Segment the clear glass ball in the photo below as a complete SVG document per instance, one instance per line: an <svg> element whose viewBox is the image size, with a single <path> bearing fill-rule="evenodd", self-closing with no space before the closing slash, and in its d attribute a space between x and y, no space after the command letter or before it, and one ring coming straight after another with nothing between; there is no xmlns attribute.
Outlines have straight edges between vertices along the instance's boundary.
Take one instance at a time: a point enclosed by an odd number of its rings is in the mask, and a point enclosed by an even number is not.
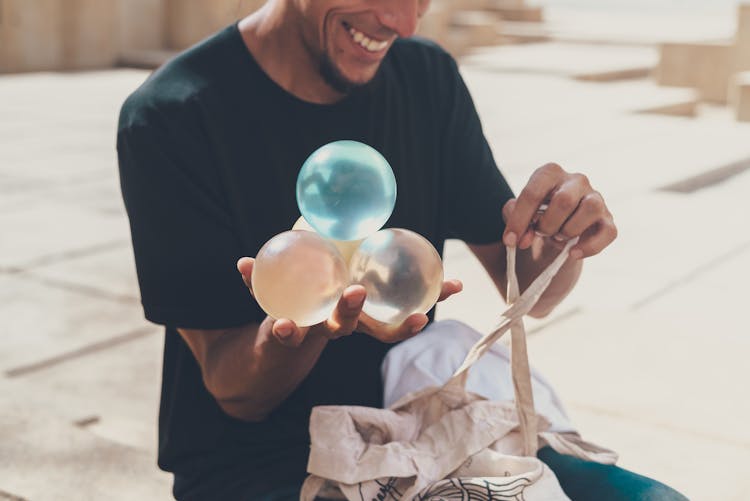
<svg viewBox="0 0 750 501"><path fill-rule="evenodd" d="M368 293L362 311L378 321L390 324L400 324L410 315L416 313L426 313L434 306L441 292L443 279L443 267L439 254L429 241L417 233L408 230L392 228L379 231L363 241L353 255L349 265L352 282L363 285Z"/></svg>
<svg viewBox="0 0 750 501"><path fill-rule="evenodd" d="M264 245L257 254L251 280L254 295L261 308L270 316L276 319L284 318L292 320L300 327L318 324L330 316L349 281L349 275L346 263L337 248L330 242L313 232L293 230L281 233L275 236Z"/></svg>
<svg viewBox="0 0 750 501"><path fill-rule="evenodd" d="M329 241L334 244L341 254L347 264L350 262L352 256L361 243L362 239L357 240L346 241L334 240ZM315 232L315 229L311 227L304 218L300 216L291 229L296 230L301 230Z"/></svg>

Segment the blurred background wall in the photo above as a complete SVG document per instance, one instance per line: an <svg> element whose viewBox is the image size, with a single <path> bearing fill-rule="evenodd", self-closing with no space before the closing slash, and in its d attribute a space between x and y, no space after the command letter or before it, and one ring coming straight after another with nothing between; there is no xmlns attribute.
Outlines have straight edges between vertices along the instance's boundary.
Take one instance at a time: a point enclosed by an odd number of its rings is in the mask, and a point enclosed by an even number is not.
<svg viewBox="0 0 750 501"><path fill-rule="evenodd" d="M0 73L48 70L66 70L110 67L124 62L153 61L156 51L172 51L184 49L236 19L259 8L266 0L0 0ZM525 0L433 0L422 30L426 34L439 40L459 52L472 46L498 43L501 38L495 22L501 18L513 21L541 22L543 8L525 5Z"/></svg>
<svg viewBox="0 0 750 501"><path fill-rule="evenodd" d="M265 0L3 0L0 3L0 73L48 70L68 70L112 67L143 51L142 57L148 57L148 51L179 50L187 47L246 13L256 10Z"/></svg>
<svg viewBox="0 0 750 501"><path fill-rule="evenodd" d="M172 55L261 6L266 0L0 0L0 74L33 71L94 69L124 66L154 68ZM738 120L750 122L750 3L737 9L737 29L734 37L726 39L659 41L660 61L652 75L659 85L695 88L702 101L731 105ZM457 57L474 47L510 43L540 42L559 35L544 29L543 7L522 0L434 0L420 27L422 35L435 39ZM701 4L688 0L680 4L683 8L696 9ZM607 9L617 9L617 1L607 3ZM658 3L649 2L648 9L658 8ZM587 5L587 0L576 1Z"/></svg>

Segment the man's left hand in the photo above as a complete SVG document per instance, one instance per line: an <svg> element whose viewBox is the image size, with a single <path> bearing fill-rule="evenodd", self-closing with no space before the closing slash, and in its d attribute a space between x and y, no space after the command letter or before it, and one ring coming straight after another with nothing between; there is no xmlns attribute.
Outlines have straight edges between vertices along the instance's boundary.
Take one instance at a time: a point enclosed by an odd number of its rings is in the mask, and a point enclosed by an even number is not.
<svg viewBox="0 0 750 501"><path fill-rule="evenodd" d="M509 200L503 208L503 215L507 225L502 241L509 246L517 246L522 249L530 247L536 234L561 243L576 237L580 237L579 241L571 250L571 258L579 259L597 254L607 247L617 237L617 228L601 194L592 188L587 177L577 173L568 173L556 164L550 163L536 170L517 198Z"/></svg>

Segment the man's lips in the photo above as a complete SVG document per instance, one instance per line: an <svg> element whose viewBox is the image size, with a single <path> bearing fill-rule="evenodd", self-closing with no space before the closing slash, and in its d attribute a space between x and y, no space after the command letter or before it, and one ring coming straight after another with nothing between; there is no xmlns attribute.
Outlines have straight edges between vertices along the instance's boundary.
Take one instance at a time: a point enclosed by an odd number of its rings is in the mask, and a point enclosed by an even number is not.
<svg viewBox="0 0 750 501"><path fill-rule="evenodd" d="M388 46L391 40L380 40L361 31L355 28L346 22L342 22L342 25L347 32L352 41L366 51L375 54L384 51Z"/></svg>

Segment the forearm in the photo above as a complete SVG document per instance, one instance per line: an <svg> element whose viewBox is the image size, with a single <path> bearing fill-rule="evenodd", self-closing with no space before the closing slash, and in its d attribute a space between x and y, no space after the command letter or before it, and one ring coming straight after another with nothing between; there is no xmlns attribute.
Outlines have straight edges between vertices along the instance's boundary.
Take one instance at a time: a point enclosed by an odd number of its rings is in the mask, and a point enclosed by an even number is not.
<svg viewBox="0 0 750 501"><path fill-rule="evenodd" d="M196 338L201 339L194 331L181 331L202 367L204 383L224 411L235 418L251 421L261 421L292 392L308 374L317 361L328 340L312 329L298 348L285 347L275 339L271 332L273 321L268 317L264 322L224 331L209 343L196 342Z"/></svg>
<svg viewBox="0 0 750 501"><path fill-rule="evenodd" d="M517 260L517 271L520 290L524 291L533 281L559 254L561 250L561 245L555 244L548 239L535 238L531 247L525 250L519 250ZM540 318L549 314L572 290L579 278L582 270L582 259L568 259L553 279L549 286L529 314L533 317Z"/></svg>

